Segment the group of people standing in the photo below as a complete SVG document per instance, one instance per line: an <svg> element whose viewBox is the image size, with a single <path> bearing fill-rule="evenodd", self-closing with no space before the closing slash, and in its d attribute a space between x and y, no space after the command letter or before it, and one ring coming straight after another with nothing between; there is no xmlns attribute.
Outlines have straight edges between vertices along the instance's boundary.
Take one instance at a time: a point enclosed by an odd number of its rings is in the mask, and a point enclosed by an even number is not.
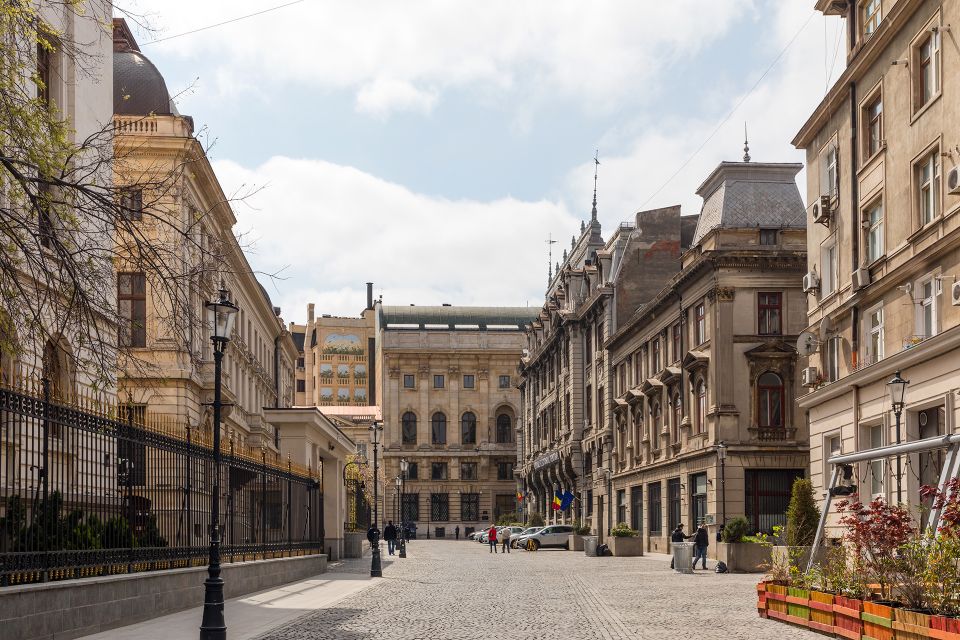
<svg viewBox="0 0 960 640"><path fill-rule="evenodd" d="M382 539L387 542L389 556L395 555L395 551L398 546L398 541L400 537L398 527L395 526L391 519L383 530ZM367 538L372 548L377 544L381 537L381 532L374 522L367 531Z"/></svg>
<svg viewBox="0 0 960 640"><path fill-rule="evenodd" d="M498 542L502 544L502 553L510 553L510 544L511 532L509 527L505 527L500 531L498 532L496 525L492 525L488 531L488 542L491 553L496 553Z"/></svg>

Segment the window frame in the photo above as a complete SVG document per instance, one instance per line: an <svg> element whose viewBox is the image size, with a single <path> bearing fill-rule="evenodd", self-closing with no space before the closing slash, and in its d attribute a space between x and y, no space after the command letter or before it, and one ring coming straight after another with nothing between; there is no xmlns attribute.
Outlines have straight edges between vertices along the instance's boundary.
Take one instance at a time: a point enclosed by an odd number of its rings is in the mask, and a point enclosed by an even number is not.
<svg viewBox="0 0 960 640"><path fill-rule="evenodd" d="M471 374L463 374L463 389L475 389L475 375Z"/></svg>
<svg viewBox="0 0 960 640"><path fill-rule="evenodd" d="M444 374L433 374L433 389L445 389L445 378Z"/></svg>
<svg viewBox="0 0 960 640"><path fill-rule="evenodd" d="M479 477L478 470L478 463L474 461L460 461L460 480L473 481L477 481ZM469 473L465 472L469 469Z"/></svg>
<svg viewBox="0 0 960 640"><path fill-rule="evenodd" d="M118 343L120 347L135 348L147 348L146 328L147 322L147 296L146 292L147 284L144 272L117 272L117 305L118 315L121 319L121 329L118 334ZM121 281L125 278L130 280L129 292L123 293ZM125 313L123 309L123 302L130 302L129 314ZM137 317L139 310L141 318Z"/></svg>
<svg viewBox="0 0 960 640"><path fill-rule="evenodd" d="M757 331L758 335L771 336L783 335L783 291L757 291ZM770 314L775 312L776 322L776 326L775 330L771 330L771 326ZM770 302L774 297L776 302Z"/></svg>
<svg viewBox="0 0 960 640"><path fill-rule="evenodd" d="M440 446L447 444L447 416L441 411L436 411L431 416L431 444Z"/></svg>
<svg viewBox="0 0 960 640"><path fill-rule="evenodd" d="M500 375L498 378L498 389L507 389L511 388L511 375Z"/></svg>
<svg viewBox="0 0 960 640"><path fill-rule="evenodd" d="M940 147L938 142L924 150L918 157L913 165L914 191L914 205L917 209L917 220L920 230L937 221L943 210L943 203L942 164L940 156ZM926 179L925 174L928 168L931 169L930 177ZM925 204L928 210L925 212Z"/></svg>
<svg viewBox="0 0 960 640"><path fill-rule="evenodd" d="M778 245L779 229L761 228L759 232L758 244L762 246L774 246ZM772 242L768 241L772 239Z"/></svg>
<svg viewBox="0 0 960 640"><path fill-rule="evenodd" d="M477 419L475 414L470 411L465 411L461 417L460 433L461 445L477 445ZM469 421L472 417L472 423ZM468 430L472 431L468 434ZM466 437L470 434L470 438Z"/></svg>
<svg viewBox="0 0 960 640"><path fill-rule="evenodd" d="M702 376L698 381L695 388L696 398L696 424L697 434L706 433L707 401L707 391L706 384Z"/></svg>
<svg viewBox="0 0 960 640"><path fill-rule="evenodd" d="M862 157L861 166L865 166L885 148L884 128L884 104L882 86L878 86L861 104L860 110L862 134Z"/></svg>
<svg viewBox="0 0 960 640"><path fill-rule="evenodd" d="M761 428L786 428L786 403L784 379L777 371L766 370L758 375L756 381L756 398L757 426ZM774 405L770 400L778 395L780 417L779 424L773 424L771 412ZM775 376L779 382L775 385L762 383L762 379L768 375ZM766 399L766 413L762 410Z"/></svg>
<svg viewBox="0 0 960 640"><path fill-rule="evenodd" d="M820 294L823 299L834 294L838 289L838 267L837 242L836 234L831 234L820 244ZM825 268L829 265L829 269Z"/></svg>
<svg viewBox="0 0 960 640"><path fill-rule="evenodd" d="M121 212L125 219L129 221L141 221L143 210L143 189L135 187L123 187L120 191L119 201Z"/></svg>
<svg viewBox="0 0 960 640"><path fill-rule="evenodd" d="M938 274L931 273L923 276L917 280L915 289L922 298L913 298L916 309L915 335L925 339L939 335L938 316L939 312L938 291ZM930 333L926 331L926 309L929 309L930 321ZM923 295L923 290L929 284L931 292L929 296Z"/></svg>
<svg viewBox="0 0 960 640"><path fill-rule="evenodd" d="M404 389L416 389L416 378L415 374L403 374L403 378L402 383ZM408 380L410 384L408 386Z"/></svg>
<svg viewBox="0 0 960 640"><path fill-rule="evenodd" d="M862 41L865 41L874 35L882 22L883 18L882 7L882 0L862 0L858 6L858 15L860 27L860 36ZM868 13L871 6L875 6L875 11Z"/></svg>
<svg viewBox="0 0 960 640"><path fill-rule="evenodd" d="M416 445L418 438L417 414L411 411L407 411L402 414L401 421L401 441L402 445ZM408 428L412 427L412 439L409 435ZM409 420L408 418L413 418Z"/></svg>
<svg viewBox="0 0 960 640"><path fill-rule="evenodd" d="M496 418L495 428L496 432L496 443L501 444L508 444L513 442L513 420L507 413L499 413ZM505 418L507 422L505 432L507 435L507 439L501 439L501 431L504 427L502 418ZM569 413L569 408L567 405L566 409Z"/></svg>
<svg viewBox="0 0 960 640"><path fill-rule="evenodd" d="M824 342L823 353L824 377L827 382L835 382L840 379L841 375L840 365L842 360L842 338L838 336L834 336L829 338Z"/></svg>
<svg viewBox="0 0 960 640"><path fill-rule="evenodd" d="M942 55L941 14L939 10L916 36L911 44L910 66L911 72L911 97L913 118L917 117L942 95ZM927 95L925 96L927 84L928 77L932 85ZM929 55L925 55L924 50L928 44L930 48ZM929 70L929 75L925 74L925 70Z"/></svg>
<svg viewBox="0 0 960 640"><path fill-rule="evenodd" d="M695 306L695 338L697 342L697 346L699 346L706 342L706 327L705 302L702 301Z"/></svg>
<svg viewBox="0 0 960 640"><path fill-rule="evenodd" d="M448 462L444 461L431 461L431 481L443 481L449 479L449 471Z"/></svg>
<svg viewBox="0 0 960 640"><path fill-rule="evenodd" d="M863 311L863 330L864 342L867 352L866 356L867 364L873 364L883 359L885 350L884 343L885 332L884 329L884 308L883 301ZM880 321L874 325L873 318L878 317Z"/></svg>
<svg viewBox="0 0 960 640"><path fill-rule="evenodd" d="M882 194L879 195L862 208L861 213L862 227L864 231L864 237L866 265L871 265L885 256L885 214ZM879 212L878 220L874 221L873 212Z"/></svg>

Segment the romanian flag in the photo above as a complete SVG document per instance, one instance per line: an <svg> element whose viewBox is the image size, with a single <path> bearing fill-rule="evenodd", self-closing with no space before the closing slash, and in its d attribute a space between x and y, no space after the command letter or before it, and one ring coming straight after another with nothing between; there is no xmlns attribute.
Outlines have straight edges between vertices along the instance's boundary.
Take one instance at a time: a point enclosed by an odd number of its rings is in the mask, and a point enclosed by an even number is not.
<svg viewBox="0 0 960 640"><path fill-rule="evenodd" d="M518 491L516 495L517 501L522 501L523 499L523 497L521 493L519 492Z"/></svg>
<svg viewBox="0 0 960 640"><path fill-rule="evenodd" d="M573 502L575 498L574 494L568 490L563 493L561 503L559 509L563 511L567 510Z"/></svg>
<svg viewBox="0 0 960 640"><path fill-rule="evenodd" d="M552 504L552 510L560 510L562 501L562 492L558 490L555 494Z"/></svg>

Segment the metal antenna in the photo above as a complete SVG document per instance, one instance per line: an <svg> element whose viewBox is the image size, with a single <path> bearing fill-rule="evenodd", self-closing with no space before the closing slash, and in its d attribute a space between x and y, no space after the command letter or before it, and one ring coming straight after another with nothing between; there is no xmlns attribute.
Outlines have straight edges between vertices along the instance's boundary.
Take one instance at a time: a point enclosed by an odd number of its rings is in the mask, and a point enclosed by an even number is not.
<svg viewBox="0 0 960 640"><path fill-rule="evenodd" d="M598 158L598 148L595 153L595 159L594 157L595 166L594 187L592 207L592 222L597 222L597 188L598 168L600 164Z"/></svg>
<svg viewBox="0 0 960 640"><path fill-rule="evenodd" d="M558 242L552 239L552 234L548 234L548 240L544 242L548 244L548 284L552 282L553 274L552 245Z"/></svg>

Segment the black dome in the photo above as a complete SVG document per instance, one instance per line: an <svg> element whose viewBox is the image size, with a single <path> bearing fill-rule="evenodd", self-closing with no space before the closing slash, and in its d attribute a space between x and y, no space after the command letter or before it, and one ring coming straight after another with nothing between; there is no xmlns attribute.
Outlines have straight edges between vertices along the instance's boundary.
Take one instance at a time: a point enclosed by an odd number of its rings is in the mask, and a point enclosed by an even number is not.
<svg viewBox="0 0 960 640"><path fill-rule="evenodd" d="M163 77L151 61L138 51L130 49L123 51L115 51L113 59L114 75L114 112L118 115L131 115L142 116L150 114L163 115L171 115L176 113L171 100Z"/></svg>

